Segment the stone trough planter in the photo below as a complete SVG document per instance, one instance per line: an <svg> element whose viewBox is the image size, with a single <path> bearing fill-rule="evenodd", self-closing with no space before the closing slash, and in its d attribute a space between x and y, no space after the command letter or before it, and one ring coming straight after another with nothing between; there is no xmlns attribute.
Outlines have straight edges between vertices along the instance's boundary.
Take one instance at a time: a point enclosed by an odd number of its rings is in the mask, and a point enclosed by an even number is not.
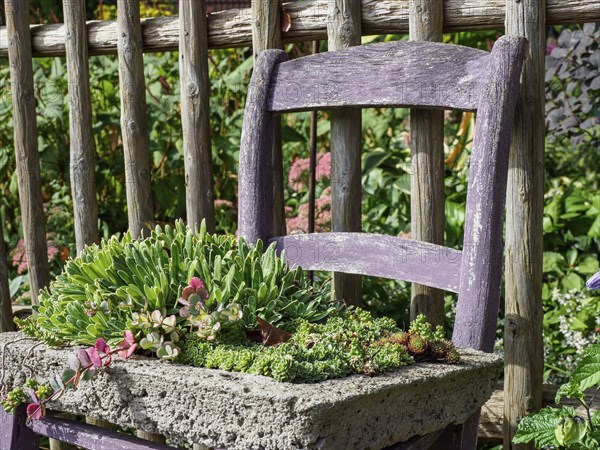
<svg viewBox="0 0 600 450"><path fill-rule="evenodd" d="M441 429L450 424L460 424L489 399L502 371L502 360L498 356L469 350L462 350L462 363L455 365L420 363L395 372L372 377L356 376L314 384L279 383L264 377L170 364L137 356L127 361L117 360L90 382L82 382L77 391L69 391L58 401L53 403L53 409L100 418L121 426L136 428L181 440L230 449L290 450L295 449L378 449ZM66 367L69 349L50 349L42 345L33 350L27 364L41 382ZM24 380L28 372L22 365L23 358L35 342L28 339L10 345L4 355L6 368L5 381L9 387ZM2 333L0 337L0 349L5 343L24 337L19 333Z"/></svg>

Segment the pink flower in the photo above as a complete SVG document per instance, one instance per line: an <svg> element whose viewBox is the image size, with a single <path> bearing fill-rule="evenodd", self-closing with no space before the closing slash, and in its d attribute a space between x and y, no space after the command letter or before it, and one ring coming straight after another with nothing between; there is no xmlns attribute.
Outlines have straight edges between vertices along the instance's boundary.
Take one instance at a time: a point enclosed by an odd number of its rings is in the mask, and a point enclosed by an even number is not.
<svg viewBox="0 0 600 450"><path fill-rule="evenodd" d="M310 159L297 158L293 163L290 168L288 176L288 185L295 191L300 191L306 188L308 179L308 171L310 167Z"/></svg>
<svg viewBox="0 0 600 450"><path fill-rule="evenodd" d="M316 180L321 181L324 179L331 179L331 152L326 152L328 153L323 154L319 157L318 162L316 168Z"/></svg>

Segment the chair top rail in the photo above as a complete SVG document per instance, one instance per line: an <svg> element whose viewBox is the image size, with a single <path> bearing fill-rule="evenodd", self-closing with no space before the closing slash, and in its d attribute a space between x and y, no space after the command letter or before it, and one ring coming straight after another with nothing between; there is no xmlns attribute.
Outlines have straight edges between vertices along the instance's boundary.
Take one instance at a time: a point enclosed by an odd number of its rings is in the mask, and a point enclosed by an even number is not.
<svg viewBox="0 0 600 450"><path fill-rule="evenodd" d="M306 270L315 270L332 271L365 275L413 282L457 293L459 288L462 255L461 251L434 244L391 236L362 233L345 233L324 233L286 236L273 238L269 242L276 242L278 251L284 251L284 257L292 267L301 267Z"/></svg>
<svg viewBox="0 0 600 450"><path fill-rule="evenodd" d="M271 85L268 107L270 111L278 113L347 107L401 107L405 106L450 109L472 111L477 109L480 95L487 80L486 76L491 54L480 50L460 46L426 42L397 42L354 47L350 49L304 57L282 63L276 69Z"/></svg>

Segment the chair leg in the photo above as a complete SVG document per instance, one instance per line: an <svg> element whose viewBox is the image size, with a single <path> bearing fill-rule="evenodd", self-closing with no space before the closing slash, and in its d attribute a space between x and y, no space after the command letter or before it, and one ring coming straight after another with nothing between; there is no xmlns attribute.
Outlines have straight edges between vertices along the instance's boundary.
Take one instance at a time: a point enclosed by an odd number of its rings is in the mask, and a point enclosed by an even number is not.
<svg viewBox="0 0 600 450"><path fill-rule="evenodd" d="M36 434L26 426L26 410L25 406L20 406L14 414L6 413L0 406L0 450L38 450L39 446L39 435Z"/></svg>
<svg viewBox="0 0 600 450"><path fill-rule="evenodd" d="M475 450L469 447L464 447L462 442L465 425L460 424L458 425L452 425L448 426L434 443L428 447L429 450Z"/></svg>
<svg viewBox="0 0 600 450"><path fill-rule="evenodd" d="M479 410L468 418L466 422L463 425L461 448L461 450L475 450L477 446L478 434L478 430L481 410Z"/></svg>

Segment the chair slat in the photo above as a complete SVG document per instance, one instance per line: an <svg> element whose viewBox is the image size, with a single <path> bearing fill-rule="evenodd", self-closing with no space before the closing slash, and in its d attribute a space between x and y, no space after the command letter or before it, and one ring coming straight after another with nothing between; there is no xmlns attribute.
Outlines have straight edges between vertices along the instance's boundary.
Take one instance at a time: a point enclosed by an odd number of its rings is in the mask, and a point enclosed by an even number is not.
<svg viewBox="0 0 600 450"><path fill-rule="evenodd" d="M99 242L98 221L98 210L96 197L95 168L94 158L95 152L95 146L92 134L92 117L91 98L89 82L89 60L85 2L77 2L70 0L63 0L63 6L66 34L66 58L69 87L70 151L70 170L74 215L76 244L78 254L86 245Z"/></svg>
<svg viewBox="0 0 600 450"><path fill-rule="evenodd" d="M142 35L140 21L140 6L138 0L122 0L117 3L117 23L119 36L118 41L119 71L121 102L121 128L125 157L125 169L129 227L132 234L136 238L140 236L144 228L148 228L153 219L153 206L150 179L151 164L149 150L149 141L146 110L146 98L144 76Z"/></svg>
<svg viewBox="0 0 600 450"><path fill-rule="evenodd" d="M210 105L209 101L210 91L208 69L208 62L206 0L189 1L180 0L180 55L181 111L183 138L186 190L186 213L188 226L196 230L204 218L208 232L214 232L215 223L214 212L214 195L210 127Z"/></svg>
<svg viewBox="0 0 600 450"><path fill-rule="evenodd" d="M32 303L37 304L39 290L49 284L49 275L45 226L40 175L40 162L39 158L31 47L31 38L29 24L29 2L25 0L5 0L8 41L8 52L12 85L13 121L17 172L23 231L25 243Z"/></svg>
<svg viewBox="0 0 600 450"><path fill-rule="evenodd" d="M354 49L325 53L293 60L279 65L276 72L269 100L269 109L274 112L303 111L313 109L333 109L351 105L357 107L393 107L408 106L466 110L475 110L485 82L485 75L490 53L470 48L426 42L399 42L391 45L387 43L364 46Z"/></svg>
<svg viewBox="0 0 600 450"><path fill-rule="evenodd" d="M252 1L251 9L252 23L252 46L255 57L264 50L282 48L281 31L281 13L279 0ZM275 119L273 126L274 139L273 148L273 163L272 167L273 173L273 228L276 235L286 234L286 224L285 220L283 160L281 128L281 119Z"/></svg>
<svg viewBox="0 0 600 450"><path fill-rule="evenodd" d="M33 421L30 427L35 433L92 450L172 450L172 447L147 441L114 431L79 422L52 417L46 417L42 419Z"/></svg>
<svg viewBox="0 0 600 450"><path fill-rule="evenodd" d="M409 281L457 293L459 288L462 253L457 250L433 244L391 236L362 233L316 233L318 234L295 235L273 238L270 242L276 242L278 251L284 251L285 258L291 266L311 270L335 271Z"/></svg>

